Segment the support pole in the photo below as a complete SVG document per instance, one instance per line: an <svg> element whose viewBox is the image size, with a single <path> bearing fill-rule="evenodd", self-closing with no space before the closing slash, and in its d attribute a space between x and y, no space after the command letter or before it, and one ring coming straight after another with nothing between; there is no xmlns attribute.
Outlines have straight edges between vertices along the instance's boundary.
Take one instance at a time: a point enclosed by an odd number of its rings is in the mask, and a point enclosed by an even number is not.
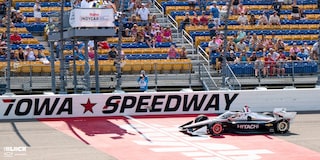
<svg viewBox="0 0 320 160"><path fill-rule="evenodd" d="M223 60L221 65L222 69L222 80L221 85L222 89L225 89L226 85L226 78L227 74L226 59L227 49L226 51L227 45L228 28L228 20L230 12L231 6L232 1L231 0L227 3L229 3L227 7L227 11L226 15L227 14L224 21L225 21L224 30L224 40L223 49L224 51L223 56Z"/></svg>
<svg viewBox="0 0 320 160"><path fill-rule="evenodd" d="M64 48L64 39L63 34L64 28L63 30L64 22L63 18L64 16L64 12L65 0L61 0L61 4L60 21L60 52L59 56L60 64L60 94L66 94L66 90L65 86L66 85L65 74L65 58L63 54Z"/></svg>
<svg viewBox="0 0 320 160"><path fill-rule="evenodd" d="M122 44L122 39L123 23L122 13L123 11L123 0L120 0L119 3L120 7L119 12L120 12L120 16L118 18L119 23L118 36L119 37L117 51L118 49L118 53L116 59L116 64L115 62L116 68L116 72L117 70L116 76L117 82L115 88L116 90L120 91L121 89L121 74L122 76L121 69L121 60Z"/></svg>
<svg viewBox="0 0 320 160"><path fill-rule="evenodd" d="M10 73L11 71L11 58L10 37L10 31L11 19L10 21L11 13L11 8L12 0L9 0L5 3L7 3L7 14L6 12L7 18L7 22L6 30L7 40L6 38L7 43L7 47L6 51L7 57L6 55L7 61L7 65L5 73L6 75L6 93L10 93L11 91Z"/></svg>
<svg viewBox="0 0 320 160"><path fill-rule="evenodd" d="M99 71L98 56L98 45L96 40L94 40L94 60L95 64L94 62L95 74L95 78L96 82L95 86L96 84L95 89L96 93L100 93L100 89L99 78Z"/></svg>

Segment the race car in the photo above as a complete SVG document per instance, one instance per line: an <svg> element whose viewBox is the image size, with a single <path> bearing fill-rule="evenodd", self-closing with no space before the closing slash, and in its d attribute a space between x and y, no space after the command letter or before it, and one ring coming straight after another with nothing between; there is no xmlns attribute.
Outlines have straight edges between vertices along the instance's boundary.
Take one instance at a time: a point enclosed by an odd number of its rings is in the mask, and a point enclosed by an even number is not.
<svg viewBox="0 0 320 160"><path fill-rule="evenodd" d="M294 119L297 113L295 112L287 112L285 108L274 108L273 113L267 112L263 113L251 112L246 106L243 111L228 111L220 115L215 118L211 119L204 115L198 115L195 119L184 124L179 127L181 132L186 133L192 135L199 135L210 134L214 136L220 135L223 133L229 133L252 134L279 133L284 133L288 132L291 123Z"/></svg>

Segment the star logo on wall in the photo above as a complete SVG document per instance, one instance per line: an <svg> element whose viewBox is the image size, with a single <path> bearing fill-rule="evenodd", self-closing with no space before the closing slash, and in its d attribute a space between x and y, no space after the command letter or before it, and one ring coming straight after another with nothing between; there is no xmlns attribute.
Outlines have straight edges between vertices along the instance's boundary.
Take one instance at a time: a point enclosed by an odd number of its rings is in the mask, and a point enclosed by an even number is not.
<svg viewBox="0 0 320 160"><path fill-rule="evenodd" d="M84 112L82 113L86 113L87 111L91 111L89 112L93 113L93 107L97 104L95 103L91 103L90 99L88 97L87 103L83 104L81 104L84 108Z"/></svg>

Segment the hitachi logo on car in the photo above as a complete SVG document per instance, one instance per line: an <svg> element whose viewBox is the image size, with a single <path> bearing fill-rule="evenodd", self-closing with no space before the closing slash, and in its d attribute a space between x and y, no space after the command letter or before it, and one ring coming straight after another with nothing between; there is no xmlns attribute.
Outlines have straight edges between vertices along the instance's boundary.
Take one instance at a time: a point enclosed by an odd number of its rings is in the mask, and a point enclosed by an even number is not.
<svg viewBox="0 0 320 160"><path fill-rule="evenodd" d="M242 129L258 129L259 127L259 125L257 124L239 124L238 123L237 128Z"/></svg>

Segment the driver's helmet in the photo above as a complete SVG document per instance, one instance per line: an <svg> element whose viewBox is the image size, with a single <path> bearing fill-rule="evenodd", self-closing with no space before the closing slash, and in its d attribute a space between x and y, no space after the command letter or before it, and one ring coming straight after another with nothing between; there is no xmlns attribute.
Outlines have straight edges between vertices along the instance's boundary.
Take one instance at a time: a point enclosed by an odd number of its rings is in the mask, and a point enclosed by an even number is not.
<svg viewBox="0 0 320 160"><path fill-rule="evenodd" d="M246 113L247 113L251 112L250 107L247 105L246 104L243 108L243 112Z"/></svg>

